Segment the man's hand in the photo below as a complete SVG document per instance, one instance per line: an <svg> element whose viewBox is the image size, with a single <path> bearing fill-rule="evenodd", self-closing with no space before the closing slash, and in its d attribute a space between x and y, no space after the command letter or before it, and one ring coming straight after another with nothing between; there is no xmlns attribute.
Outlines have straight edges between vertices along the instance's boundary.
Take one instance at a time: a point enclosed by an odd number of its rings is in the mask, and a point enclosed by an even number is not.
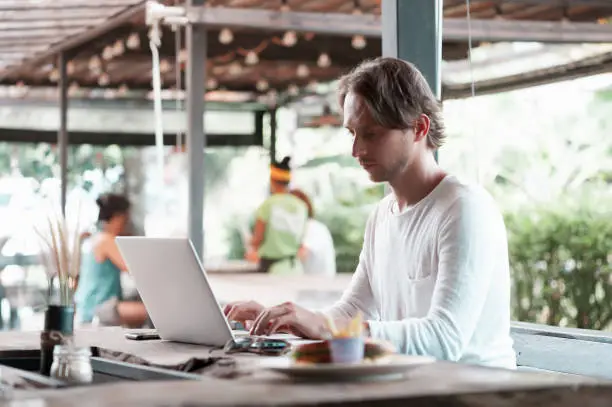
<svg viewBox="0 0 612 407"><path fill-rule="evenodd" d="M291 302L287 302L280 305L262 311L253 324L251 331L251 335L269 335L279 331L282 327L282 331L288 330L292 333L298 336L309 339L321 339L330 333L325 316L319 313L315 313L305 309Z"/></svg>
<svg viewBox="0 0 612 407"><path fill-rule="evenodd" d="M237 321L242 323L246 326L246 321L252 321L256 320L259 315L265 308L260 304L256 302L252 301L242 301L240 302L235 302L227 304L224 309L224 313L229 321Z"/></svg>
<svg viewBox="0 0 612 407"><path fill-rule="evenodd" d="M245 259L248 261L252 263L258 263L259 261L259 256L257 250L250 248L245 254Z"/></svg>

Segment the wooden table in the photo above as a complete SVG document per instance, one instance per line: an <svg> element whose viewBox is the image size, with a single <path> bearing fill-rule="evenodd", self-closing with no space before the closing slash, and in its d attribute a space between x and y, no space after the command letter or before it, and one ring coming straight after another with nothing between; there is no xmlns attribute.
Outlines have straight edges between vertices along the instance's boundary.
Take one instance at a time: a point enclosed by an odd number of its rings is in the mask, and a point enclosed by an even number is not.
<svg viewBox="0 0 612 407"><path fill-rule="evenodd" d="M612 404L612 383L578 376L512 371L440 362L414 369L405 379L392 381L360 383L295 383L283 376L258 368L263 358L253 355L241 355L235 357L240 370L251 374L230 380L204 375L200 381L128 382L55 390L15 391L12 402L3 404L14 407L35 406L53 407L88 406L209 406L242 405L246 406L325 405L369 405L374 402L378 405L506 407L553 406L606 406ZM77 331L77 342L81 345L97 346L133 354L159 364L177 363L192 357L207 357L211 349L199 346L158 341L140 342L125 340L121 328L92 328ZM0 332L0 350L15 349L34 349L38 347L38 332Z"/></svg>

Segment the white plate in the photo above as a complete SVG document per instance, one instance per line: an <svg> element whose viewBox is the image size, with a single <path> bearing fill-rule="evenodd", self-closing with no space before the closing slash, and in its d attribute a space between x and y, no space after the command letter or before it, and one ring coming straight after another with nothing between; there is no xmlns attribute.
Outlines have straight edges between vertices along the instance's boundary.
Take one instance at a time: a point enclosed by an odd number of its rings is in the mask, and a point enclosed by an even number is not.
<svg viewBox="0 0 612 407"><path fill-rule="evenodd" d="M379 361L373 362L365 362L357 364L295 364L292 359L286 357L269 359L261 362L263 367L273 371L284 374L292 378L299 379L336 381L381 379L393 378L404 375L411 370L417 367L435 362L435 358L424 356L392 355Z"/></svg>

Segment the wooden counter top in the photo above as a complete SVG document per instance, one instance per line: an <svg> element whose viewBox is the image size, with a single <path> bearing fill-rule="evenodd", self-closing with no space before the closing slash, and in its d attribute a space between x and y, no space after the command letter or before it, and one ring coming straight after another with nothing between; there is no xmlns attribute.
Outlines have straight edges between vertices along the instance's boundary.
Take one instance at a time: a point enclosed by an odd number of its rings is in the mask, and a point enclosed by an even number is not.
<svg viewBox="0 0 612 407"><path fill-rule="evenodd" d="M409 401L411 406L522 406L579 406L606 405L612 404L612 383L585 377L545 373L512 371L440 362L415 369L403 380L357 383L296 383L283 376L257 367L263 358L246 354L235 357L242 372L252 372L233 379L223 379L205 373L200 381L150 382L146 383L128 382L105 385L96 385L60 390L14 391L13 402L2 404L15 407L34 406L46 407L65 406L176 406L235 405L254 406L277 405L327 405L341 403L365 405L375 401L382 405L405 405ZM158 341L137 342L124 339L122 328L91 328L78 330L76 338L78 345L97 346L112 350L126 352L158 364L171 364L181 362L192 357L208 357L212 352L207 347ZM0 350L38 348L39 332L2 332L0 336Z"/></svg>

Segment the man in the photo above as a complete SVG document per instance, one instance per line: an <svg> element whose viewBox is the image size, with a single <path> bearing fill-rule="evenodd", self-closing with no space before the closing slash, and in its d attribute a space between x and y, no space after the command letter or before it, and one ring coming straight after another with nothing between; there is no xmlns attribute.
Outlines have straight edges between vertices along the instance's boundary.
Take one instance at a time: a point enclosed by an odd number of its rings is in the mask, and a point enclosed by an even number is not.
<svg viewBox="0 0 612 407"><path fill-rule="evenodd" d="M290 158L286 157L279 163L271 164L270 175L271 189L272 195L263 202L256 212L256 221L252 238L250 250L247 254L247 258L259 260L260 272L268 272L276 274L284 274L301 272L300 263L297 257L305 230L308 217L308 209L305 203L290 193L288 187L291 179Z"/></svg>
<svg viewBox="0 0 612 407"><path fill-rule="evenodd" d="M339 99L344 115L344 125L353 136L353 154L374 182L388 182L393 191L378 204L368 220L360 260L350 285L338 303L324 313L312 312L289 302L266 310L255 302L231 304L225 310L230 319L253 320L252 334L268 334L282 327L307 338L322 338L329 332L325 313L339 326L360 312L367 318L363 328L369 336L390 341L404 354L428 354L439 359L515 369L516 363L510 333L510 282L506 234L503 219L492 198L480 187L463 184L438 166L433 154L445 139L441 108L423 76L412 64L392 58L379 58L362 64L339 81Z"/></svg>

